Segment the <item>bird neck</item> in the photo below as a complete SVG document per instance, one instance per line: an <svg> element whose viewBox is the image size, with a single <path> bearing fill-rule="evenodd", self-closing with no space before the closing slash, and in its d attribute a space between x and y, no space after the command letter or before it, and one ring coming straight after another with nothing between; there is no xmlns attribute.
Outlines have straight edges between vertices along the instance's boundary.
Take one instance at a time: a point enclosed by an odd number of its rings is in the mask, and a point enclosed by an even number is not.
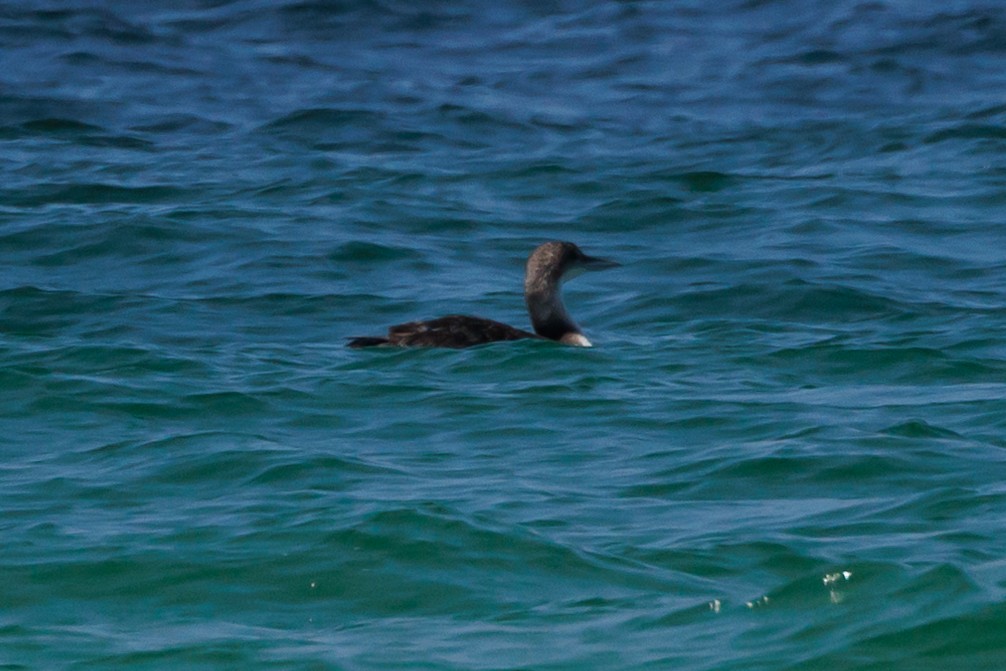
<svg viewBox="0 0 1006 671"><path fill-rule="evenodd" d="M543 337L573 345L589 346L589 342L583 335L579 327L568 313L562 301L559 282L534 282L528 281L525 285L525 299L534 331Z"/></svg>

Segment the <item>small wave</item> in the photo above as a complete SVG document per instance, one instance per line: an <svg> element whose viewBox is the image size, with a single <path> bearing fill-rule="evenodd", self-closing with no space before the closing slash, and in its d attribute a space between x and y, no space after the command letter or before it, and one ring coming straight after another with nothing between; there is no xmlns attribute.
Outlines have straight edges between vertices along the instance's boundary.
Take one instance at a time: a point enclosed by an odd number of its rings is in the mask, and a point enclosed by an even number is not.
<svg viewBox="0 0 1006 671"><path fill-rule="evenodd" d="M132 134L112 133L99 126L74 119L55 117L45 117L26 121L17 125L0 126L0 137L11 139L19 139L43 137L55 140L60 140L82 146L143 150L152 150L155 144L146 139Z"/></svg>
<svg viewBox="0 0 1006 671"><path fill-rule="evenodd" d="M721 314L750 317L755 316L785 320L817 322L845 322L895 316L904 311L905 307L887 297L846 286L824 285L794 279L780 284L769 285L746 283L725 288L701 289L689 292L674 299L684 312L693 316Z"/></svg>
<svg viewBox="0 0 1006 671"><path fill-rule="evenodd" d="M934 132L924 138L924 143L931 144L954 140L979 140L983 139L994 140L1006 140L1006 126L979 124L963 124L955 127Z"/></svg>
<svg viewBox="0 0 1006 671"><path fill-rule="evenodd" d="M57 117L50 118L42 118L24 122L19 126L23 129L33 134L75 134L100 132L104 130L100 127L77 120Z"/></svg>
<svg viewBox="0 0 1006 671"><path fill-rule="evenodd" d="M227 122L184 113L172 113L161 116L157 121L140 124L132 127L132 130L143 133L170 134L183 131L196 134L215 135L225 132L233 128L233 124Z"/></svg>
<svg viewBox="0 0 1006 671"><path fill-rule="evenodd" d="M164 185L129 186L104 183L72 183L40 185L30 190L9 191L0 194L1 198L8 204L19 207L37 207L49 204L84 204L123 203L144 204L170 202L180 198L188 193L185 189Z"/></svg>
<svg viewBox="0 0 1006 671"><path fill-rule="evenodd" d="M944 438L963 439L961 435L951 430L930 424L922 420L917 419L904 422L883 429L882 433L889 435L910 438Z"/></svg>
<svg viewBox="0 0 1006 671"><path fill-rule="evenodd" d="M389 263L408 259L417 260L423 258L420 253L410 247L385 245L364 241L351 241L340 245L327 255L328 260L339 263L369 263L382 262Z"/></svg>
<svg viewBox="0 0 1006 671"><path fill-rule="evenodd" d="M272 131L310 131L325 130L347 126L370 126L377 125L384 120L385 116L380 113L365 109L311 108L289 113L262 126L262 129Z"/></svg>
<svg viewBox="0 0 1006 671"><path fill-rule="evenodd" d="M64 290L46 289L30 285L0 291L0 332L24 335L51 335L66 329L80 325L81 318L92 318L96 315L107 314L129 309L134 300L129 297Z"/></svg>

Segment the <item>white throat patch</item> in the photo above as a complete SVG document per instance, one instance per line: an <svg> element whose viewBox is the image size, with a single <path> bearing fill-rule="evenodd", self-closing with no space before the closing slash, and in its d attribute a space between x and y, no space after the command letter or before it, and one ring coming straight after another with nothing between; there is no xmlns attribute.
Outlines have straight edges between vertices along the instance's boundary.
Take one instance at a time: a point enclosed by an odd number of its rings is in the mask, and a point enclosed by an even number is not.
<svg viewBox="0 0 1006 671"><path fill-rule="evenodd" d="M592 347L592 343L582 334L578 333L568 333L561 338L561 342L568 345L583 347Z"/></svg>

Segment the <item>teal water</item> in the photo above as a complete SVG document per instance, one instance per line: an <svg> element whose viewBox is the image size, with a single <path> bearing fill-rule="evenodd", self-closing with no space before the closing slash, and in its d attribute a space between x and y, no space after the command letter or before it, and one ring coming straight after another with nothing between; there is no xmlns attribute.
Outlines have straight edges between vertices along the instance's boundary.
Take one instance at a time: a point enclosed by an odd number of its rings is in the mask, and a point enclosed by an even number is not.
<svg viewBox="0 0 1006 671"><path fill-rule="evenodd" d="M562 2L528 3L352 1L63 3L0 3L0 458L0 669L444 669L925 670L1006 668L1006 230L1006 10L997 2ZM597 347L587 350L523 341L460 351L356 351L343 343L401 321L464 312L528 326L520 293L524 258L537 243L558 237L624 266L569 282L566 303Z"/></svg>

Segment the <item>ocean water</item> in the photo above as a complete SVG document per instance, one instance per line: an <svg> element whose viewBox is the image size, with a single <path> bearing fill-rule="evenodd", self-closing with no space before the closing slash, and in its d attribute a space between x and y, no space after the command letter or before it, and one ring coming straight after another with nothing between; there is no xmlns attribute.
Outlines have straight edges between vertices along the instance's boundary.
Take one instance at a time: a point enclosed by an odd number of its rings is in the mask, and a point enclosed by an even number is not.
<svg viewBox="0 0 1006 671"><path fill-rule="evenodd" d="M1006 6L994 1L729 0L725 2L407 2L396 0L186 0L172 3L21 0L0 6L0 669L918 670L1006 669ZM379 334L391 323L462 312L528 327L520 290L525 256L546 239L565 239L624 265L569 282L564 297L595 348L517 341L467 350L349 351L346 337Z"/></svg>

